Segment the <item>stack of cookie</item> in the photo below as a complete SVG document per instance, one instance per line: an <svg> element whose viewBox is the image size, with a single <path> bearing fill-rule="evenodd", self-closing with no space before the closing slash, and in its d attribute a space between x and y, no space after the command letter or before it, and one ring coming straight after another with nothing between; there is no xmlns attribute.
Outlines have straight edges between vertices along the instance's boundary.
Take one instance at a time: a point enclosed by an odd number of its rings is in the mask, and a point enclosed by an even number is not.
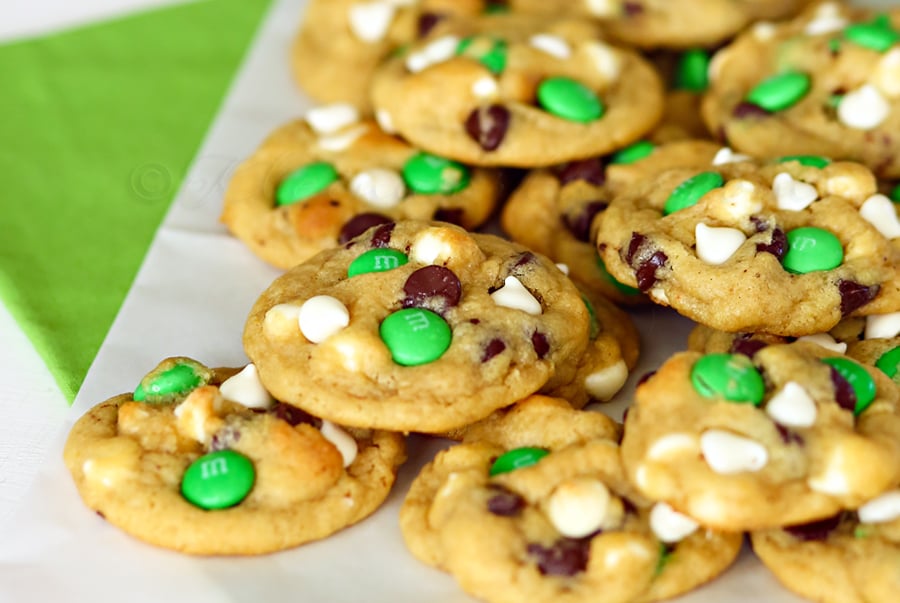
<svg viewBox="0 0 900 603"><path fill-rule="evenodd" d="M168 358L129 393L100 404L73 427L65 457L87 505L141 539L193 554L269 553L325 536L368 515L384 500L405 457L404 435L413 432L459 440L425 467L408 492L400 516L400 530L413 556L455 575L464 590L486 601L652 601L681 594L722 574L737 556L746 532L759 556L790 589L821 601L892 601L900 585L900 229L892 181L900 176L900 10L877 14L837 2L729 1L454 2L437 0L311 1L291 54L297 81L320 105L273 133L236 172L225 197L222 220L260 258L287 271L260 294L246 321L243 343L251 363L242 369L210 369L189 358ZM638 335L631 318L660 305L696 323L686 348L623 391L638 358ZM268 535L249 551L226 538L194 540L150 519L160 505L223 532L248 529ZM623 426L584 406L618 397L632 401Z"/></svg>

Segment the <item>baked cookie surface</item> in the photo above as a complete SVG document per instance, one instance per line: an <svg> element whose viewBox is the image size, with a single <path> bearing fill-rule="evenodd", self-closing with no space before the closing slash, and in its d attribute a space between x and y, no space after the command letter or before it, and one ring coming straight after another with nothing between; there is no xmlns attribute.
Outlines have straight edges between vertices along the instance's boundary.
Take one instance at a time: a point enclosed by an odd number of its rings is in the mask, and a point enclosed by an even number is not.
<svg viewBox="0 0 900 603"><path fill-rule="evenodd" d="M226 192L221 221L259 257L280 268L289 268L322 250L342 244L371 226L399 219L446 220L472 229L483 223L493 211L500 194L500 180L497 171L466 166L418 150L396 137L383 132L373 120L361 118L354 108L344 103L313 108L305 118L283 126L271 134L250 157L237 168Z"/></svg>
<svg viewBox="0 0 900 603"><path fill-rule="evenodd" d="M746 331L798 336L828 331L844 317L895 312L899 306L897 250L863 208L878 196L871 172L859 163L831 162L812 155L758 164L744 157L704 169L673 169L635 185L616 197L596 219L596 242L601 259L615 280L646 292L653 301L670 307L699 323L730 332Z"/></svg>
<svg viewBox="0 0 900 603"><path fill-rule="evenodd" d="M512 14L465 21L440 36L411 46L405 54L387 59L373 77L372 100L375 111L401 135L420 147L469 164L523 167L544 166L608 153L632 143L654 127L663 109L661 80L651 65L635 52L609 45L599 37L595 28L583 21L563 21Z"/></svg>
<svg viewBox="0 0 900 603"><path fill-rule="evenodd" d="M900 10L893 9L879 13L837 2L825 2L811 7L791 22L753 27L715 55L712 65L710 88L701 107L709 129L739 151L765 157L811 153L866 163L879 177L897 177L900 173L900 145L895 134L900 125Z"/></svg>
<svg viewBox="0 0 900 603"><path fill-rule="evenodd" d="M273 394L314 414L342 424L441 433L467 425L530 394L569 386L582 372L592 348L589 311L582 296L565 274L547 258L493 235L470 233L450 224L407 221L376 226L343 247L318 254L275 281L256 302L245 327L243 346L259 369L261 379ZM581 387L572 403L586 404L589 393Z"/></svg>
<svg viewBox="0 0 900 603"><path fill-rule="evenodd" d="M635 492L626 479L619 460L615 424L597 413L572 410L564 400L534 397L520 403L502 417L473 428L463 443L441 452L416 478L401 509L400 522L404 538L413 555L452 574L466 592L490 602L536 601L651 601L675 596L714 578L731 564L741 547L742 535L718 533L678 522L685 519L667 508L658 508Z"/></svg>
<svg viewBox="0 0 900 603"><path fill-rule="evenodd" d="M645 496L664 501L703 524L731 530L755 530L819 520L857 506L889 489L900 476L900 420L897 387L881 372L807 342L765 346L751 354L701 354L693 352L677 353L637 388L635 404L628 411L621 451L629 478Z"/></svg>
<svg viewBox="0 0 900 603"><path fill-rule="evenodd" d="M63 457L85 504L115 526L148 543L186 553L202 555L250 555L278 551L327 536L368 516L384 501L394 481L398 466L406 459L404 438L389 432L344 428L315 418L292 407L274 401L259 384L252 364L238 372L233 369L209 369L188 358L169 358L145 378L135 393L116 396L90 409L70 430Z"/></svg>

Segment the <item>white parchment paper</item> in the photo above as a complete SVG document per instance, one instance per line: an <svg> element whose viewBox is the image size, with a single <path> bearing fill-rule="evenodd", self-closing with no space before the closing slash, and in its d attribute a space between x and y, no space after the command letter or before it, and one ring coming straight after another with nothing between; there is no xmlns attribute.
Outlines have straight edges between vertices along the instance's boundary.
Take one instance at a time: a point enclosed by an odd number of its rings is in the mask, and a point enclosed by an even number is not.
<svg viewBox="0 0 900 603"><path fill-rule="evenodd" d="M233 169L275 127L302 114L309 104L297 91L289 76L287 55L305 4L302 0L279 0L274 4L182 188L173 205L63 427L49 445L49 455L11 522L0 536L0 602L61 601L184 603L304 601L308 602L463 603L471 601L449 576L420 564L405 550L397 524L398 507L412 478L445 442L415 436L410 439L410 457L387 504L365 521L327 539L284 552L252 558L200 558L181 555L144 544L115 529L82 504L60 457L66 433L73 422L92 405L132 388L163 356L190 355L209 365L240 365L246 362L240 342L244 319L254 300L279 273L251 255L218 224L221 198ZM685 603L730 603L739 602L796 603L801 600L782 588L746 549L735 566L718 580L679 599ZM669 354L684 347L690 324L662 308L642 312L636 320L643 337L642 363L623 392L626 399L638 375L659 365ZM602 408L620 419L624 400Z"/></svg>

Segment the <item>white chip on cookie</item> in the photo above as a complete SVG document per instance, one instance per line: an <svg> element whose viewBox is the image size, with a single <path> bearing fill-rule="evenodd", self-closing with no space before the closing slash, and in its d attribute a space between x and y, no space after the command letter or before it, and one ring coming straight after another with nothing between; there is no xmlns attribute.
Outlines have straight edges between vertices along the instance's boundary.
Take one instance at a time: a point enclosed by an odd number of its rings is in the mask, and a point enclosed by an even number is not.
<svg viewBox="0 0 900 603"><path fill-rule="evenodd" d="M733 474L745 472L754 472L763 468L768 463L768 452L763 445L749 438L738 435L728 431L717 429L710 429L703 432L700 437L700 447L704 458L708 466L718 474Z"/></svg>
<svg viewBox="0 0 900 603"><path fill-rule="evenodd" d="M515 276L507 276L502 287L491 294L491 297L497 305L523 311L532 315L540 315L542 312L541 304Z"/></svg>
<svg viewBox="0 0 900 603"><path fill-rule="evenodd" d="M298 315L299 328L305 337L313 343L319 343L346 327L349 323L349 311L341 301L333 297L325 295L317 295L304 302L300 308Z"/></svg>

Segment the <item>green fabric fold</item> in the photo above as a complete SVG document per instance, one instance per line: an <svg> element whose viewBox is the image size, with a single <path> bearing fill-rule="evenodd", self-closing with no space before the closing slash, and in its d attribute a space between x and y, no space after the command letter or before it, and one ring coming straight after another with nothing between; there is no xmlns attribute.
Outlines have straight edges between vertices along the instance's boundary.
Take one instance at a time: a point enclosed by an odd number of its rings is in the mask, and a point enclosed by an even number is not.
<svg viewBox="0 0 900 603"><path fill-rule="evenodd" d="M65 396L72 401L126 294L157 229L213 119L268 4L269 0L212 0L160 9L41 38L0 46L0 177L4 199L0 213L0 297L44 360Z"/></svg>

